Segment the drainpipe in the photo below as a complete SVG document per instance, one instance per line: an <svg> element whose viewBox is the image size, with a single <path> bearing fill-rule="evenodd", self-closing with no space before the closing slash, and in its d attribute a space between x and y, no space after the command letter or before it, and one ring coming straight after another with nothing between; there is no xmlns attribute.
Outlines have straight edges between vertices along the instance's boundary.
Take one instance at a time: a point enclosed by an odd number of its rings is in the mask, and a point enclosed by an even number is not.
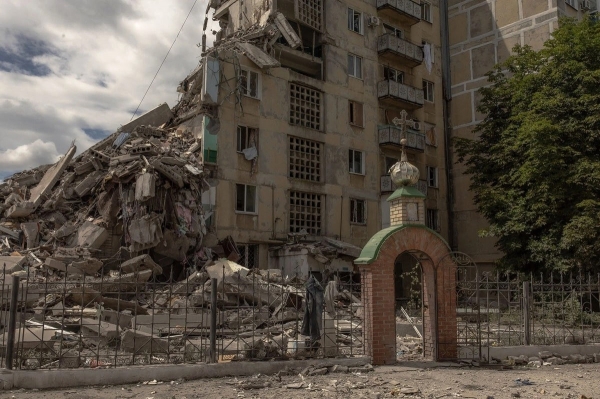
<svg viewBox="0 0 600 399"><path fill-rule="evenodd" d="M449 244L452 250L456 250L456 243L453 206L454 200L453 173L452 169L453 165L451 146L452 134L450 115L452 94L451 91L450 56L449 33L448 10L448 0L440 0L441 39L442 59L442 83L443 95L444 147L447 192L446 199L446 203L448 215L448 236Z"/></svg>

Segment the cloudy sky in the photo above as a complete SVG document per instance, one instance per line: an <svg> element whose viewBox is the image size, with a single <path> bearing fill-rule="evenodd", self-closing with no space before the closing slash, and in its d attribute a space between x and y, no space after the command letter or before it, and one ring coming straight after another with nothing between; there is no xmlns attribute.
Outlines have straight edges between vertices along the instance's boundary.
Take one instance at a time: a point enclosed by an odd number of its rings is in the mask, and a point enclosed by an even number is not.
<svg viewBox="0 0 600 399"><path fill-rule="evenodd" d="M79 152L129 121L192 6L195 0L0 0L0 180L14 172L52 162L67 150L74 139ZM196 46L201 40L207 0L197 0L192 12L140 109L146 111L165 101L173 108L177 100L176 86L198 63L201 50ZM209 17L208 40L212 44L211 28L213 24Z"/></svg>

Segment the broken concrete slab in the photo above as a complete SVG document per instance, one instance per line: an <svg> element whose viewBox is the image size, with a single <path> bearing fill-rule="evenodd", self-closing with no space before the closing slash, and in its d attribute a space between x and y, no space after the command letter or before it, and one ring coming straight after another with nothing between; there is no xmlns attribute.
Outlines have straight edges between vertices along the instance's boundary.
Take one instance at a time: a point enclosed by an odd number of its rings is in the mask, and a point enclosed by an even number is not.
<svg viewBox="0 0 600 399"><path fill-rule="evenodd" d="M99 317L104 322L106 322L120 326L122 330L123 329L130 328L133 317L134 316L129 313L120 312L111 310L103 309Z"/></svg>
<svg viewBox="0 0 600 399"><path fill-rule="evenodd" d="M38 246L39 242L40 224L37 222L29 222L27 223L21 223L20 227L24 234L26 242L26 248L34 248Z"/></svg>
<svg viewBox="0 0 600 399"><path fill-rule="evenodd" d="M129 223L128 231L131 245L128 249L132 252L137 252L154 247L159 244L163 238L163 234L161 226L161 217L156 214L150 214L138 219L134 219Z"/></svg>
<svg viewBox="0 0 600 399"><path fill-rule="evenodd" d="M234 46L239 50L245 55L260 68L263 69L278 67L282 64L278 61L257 47L247 42L239 42Z"/></svg>
<svg viewBox="0 0 600 399"><path fill-rule="evenodd" d="M84 197L85 195L89 194L94 187L96 187L102 178L104 177L105 173L104 171L94 171L86 176L86 178L81 181L74 189L75 193L80 197Z"/></svg>
<svg viewBox="0 0 600 399"><path fill-rule="evenodd" d="M60 271L65 272L67 271L67 265L64 263L60 261L56 260L52 258L47 258L44 262L44 266L51 269Z"/></svg>
<svg viewBox="0 0 600 399"><path fill-rule="evenodd" d="M36 207L35 207L34 203L30 202L22 202L12 206L5 211L5 216L9 218L19 218L26 217L30 215L35 212Z"/></svg>
<svg viewBox="0 0 600 399"><path fill-rule="evenodd" d="M164 233L163 242L157 245L153 250L156 253L160 255L166 256L181 262L185 260L187 252L190 247L190 242L189 238L184 235L178 236L176 232L172 230L166 230Z"/></svg>
<svg viewBox="0 0 600 399"><path fill-rule="evenodd" d="M133 318L131 322L131 328L140 331L153 334L159 334L163 332L171 332L175 329L179 329L183 332L191 332L197 329L210 328L210 312L205 309L201 309L200 313L174 314L167 314L139 315Z"/></svg>
<svg viewBox="0 0 600 399"><path fill-rule="evenodd" d="M33 203L35 209L37 208L49 193L60 178L62 174L71 161L76 152L76 146L72 145L64 156L54 165L48 169L41 180L31 191L29 201Z"/></svg>
<svg viewBox="0 0 600 399"><path fill-rule="evenodd" d="M169 348L168 340L164 339L158 338L146 332L133 330L126 330L121 335L121 348L129 352L138 353L151 353L155 354L160 353L167 353Z"/></svg>
<svg viewBox="0 0 600 399"><path fill-rule="evenodd" d="M92 275L98 272L103 265L103 262L97 259L93 258L87 258L80 261L75 261L71 263L71 267L80 271L85 274Z"/></svg>
<svg viewBox="0 0 600 399"><path fill-rule="evenodd" d="M298 47L303 43L293 28L282 13L277 13L277 14L274 20L275 24L291 48L294 49Z"/></svg>
<svg viewBox="0 0 600 399"><path fill-rule="evenodd" d="M73 288L69 294L74 302L83 307L90 306L95 303L102 304L106 308L112 309L117 312L125 310L128 310L140 315L148 314L148 311L143 307L138 304L139 303L113 298L103 297L99 291L86 287L79 287L74 290ZM116 323L113 318L109 320L104 320L112 323L121 325L121 323Z"/></svg>
<svg viewBox="0 0 600 399"><path fill-rule="evenodd" d="M120 267L123 272L127 273L136 272L144 270L150 270L156 275L160 275L163 271L161 267L155 262L152 259L149 255L145 254L133 258L129 260L122 263Z"/></svg>
<svg viewBox="0 0 600 399"><path fill-rule="evenodd" d="M147 126L153 126L158 127L170 121L174 116L170 108L167 103L163 103L155 108L143 114L137 118L130 122L122 126L119 130L122 132L132 133L136 127L144 125Z"/></svg>
<svg viewBox="0 0 600 399"><path fill-rule="evenodd" d="M107 322L94 319L87 318L83 318L80 323L83 337L86 338L104 338L110 341L120 338L121 329L118 325Z"/></svg>
<svg viewBox="0 0 600 399"><path fill-rule="evenodd" d="M99 249L104 242L105 242L109 235L107 231L104 227L99 226L89 221L85 221L82 225L78 230L76 238L73 246L84 247L95 249Z"/></svg>
<svg viewBox="0 0 600 399"><path fill-rule="evenodd" d="M155 176L151 173L147 172L138 176L135 187L135 199L138 201L145 201L155 196Z"/></svg>
<svg viewBox="0 0 600 399"><path fill-rule="evenodd" d="M14 272L23 270L22 266L25 264L26 258L25 256L0 256L0 266L3 270L5 274L10 274Z"/></svg>

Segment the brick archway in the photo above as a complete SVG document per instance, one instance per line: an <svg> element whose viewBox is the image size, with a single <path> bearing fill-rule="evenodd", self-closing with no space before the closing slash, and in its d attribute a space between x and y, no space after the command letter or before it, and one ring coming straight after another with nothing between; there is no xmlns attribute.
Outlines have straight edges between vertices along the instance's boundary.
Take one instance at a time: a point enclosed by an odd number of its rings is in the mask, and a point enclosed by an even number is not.
<svg viewBox="0 0 600 399"><path fill-rule="evenodd" d="M364 334L368 354L372 357L372 364L391 364L396 362L396 332L395 311L394 260L402 253L409 252L418 259L422 267L423 301L424 315L423 322L424 356L436 360L457 359L456 287L456 267L450 255L450 248L440 235L422 225L399 225L382 230L373 236L363 249L360 256L355 262L360 268L365 311L365 329Z"/></svg>

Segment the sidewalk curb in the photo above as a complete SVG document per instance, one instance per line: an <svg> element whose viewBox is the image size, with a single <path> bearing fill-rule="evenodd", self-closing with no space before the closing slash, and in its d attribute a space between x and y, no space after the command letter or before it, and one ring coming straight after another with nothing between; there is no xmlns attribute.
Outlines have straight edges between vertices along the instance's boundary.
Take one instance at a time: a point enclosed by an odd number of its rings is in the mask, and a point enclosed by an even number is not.
<svg viewBox="0 0 600 399"><path fill-rule="evenodd" d="M337 365L353 367L369 364L371 359L367 357L358 357L356 358L320 359L280 361L246 362L234 362L211 364L162 365L150 366L138 366L101 369L73 369L51 370L12 370L0 369L0 388L5 390L10 389L55 389L71 387L102 385L116 385L136 383L149 380L170 381L182 378L189 380L205 378L214 378L230 376L245 376L257 374L273 374L285 368L304 368L311 365L322 367Z"/></svg>

